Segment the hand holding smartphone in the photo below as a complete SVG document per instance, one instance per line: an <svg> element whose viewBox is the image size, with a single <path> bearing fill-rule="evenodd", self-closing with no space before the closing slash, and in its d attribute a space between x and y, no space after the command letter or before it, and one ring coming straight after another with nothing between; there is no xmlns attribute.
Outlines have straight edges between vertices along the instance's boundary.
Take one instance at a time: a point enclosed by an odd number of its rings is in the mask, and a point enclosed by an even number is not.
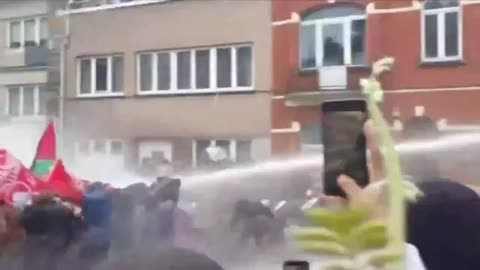
<svg viewBox="0 0 480 270"><path fill-rule="evenodd" d="M359 186L364 187L368 184L368 173L366 151L366 139L363 130L364 125L368 117L367 112L367 106L365 100L343 100L341 101L332 101L326 102L322 105L323 129L324 163L324 194L332 196L338 196L345 197L344 193L337 183L337 179L340 175L345 174L356 180Z"/></svg>

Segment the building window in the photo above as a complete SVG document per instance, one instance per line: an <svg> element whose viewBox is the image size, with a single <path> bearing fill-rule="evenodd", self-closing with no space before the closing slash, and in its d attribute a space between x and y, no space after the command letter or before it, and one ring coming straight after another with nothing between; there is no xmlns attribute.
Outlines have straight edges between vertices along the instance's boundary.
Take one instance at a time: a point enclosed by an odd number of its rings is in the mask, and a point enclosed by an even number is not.
<svg viewBox="0 0 480 270"><path fill-rule="evenodd" d="M45 115L47 110L48 94L45 87L40 86L36 85L27 85L23 86L13 86L8 88L8 100L6 108L8 115L15 117L34 116Z"/></svg>
<svg viewBox="0 0 480 270"><path fill-rule="evenodd" d="M303 18L300 31L300 65L302 69L306 69L327 66L358 65L365 65L367 61L366 52L366 41L365 37L366 31L366 17L364 9L348 5L341 5L332 7L324 8L308 15Z"/></svg>
<svg viewBox="0 0 480 270"><path fill-rule="evenodd" d="M124 77L123 56L104 56L102 57L98 57L80 58L78 62L78 92L79 96L93 96L100 95L98 96L113 95L123 95L123 79Z"/></svg>
<svg viewBox="0 0 480 270"><path fill-rule="evenodd" d="M239 163L243 163L251 161L251 140L196 140L193 144L194 147L193 152L193 167L199 167L208 166L215 163L212 159L207 150L210 147L218 147L222 150L225 155L225 161Z"/></svg>
<svg viewBox="0 0 480 270"><path fill-rule="evenodd" d="M121 156L124 154L124 150L125 146L123 141L115 139L98 139L96 140L88 140L75 143L76 153L77 156L83 156L96 155Z"/></svg>
<svg viewBox="0 0 480 270"><path fill-rule="evenodd" d="M253 85L253 55L252 46L248 45L241 45L237 46L233 46L213 48L203 48L187 50L140 53L137 58L138 86L140 94L163 93L167 92L176 93L181 93L183 92L192 93L204 91L231 90L251 90Z"/></svg>
<svg viewBox="0 0 480 270"><path fill-rule="evenodd" d="M422 61L445 61L458 60L462 58L462 29L461 8L459 5L458 1L448 1L428 0L425 2L422 19Z"/></svg>
<svg viewBox="0 0 480 270"><path fill-rule="evenodd" d="M7 25L7 44L8 48L15 49L25 47L46 46L48 38L48 22L47 18L32 18L10 21Z"/></svg>
<svg viewBox="0 0 480 270"><path fill-rule="evenodd" d="M318 122L313 122L306 124L302 124L301 134L301 144L302 152L306 153L310 153L323 152L322 128L322 125Z"/></svg>

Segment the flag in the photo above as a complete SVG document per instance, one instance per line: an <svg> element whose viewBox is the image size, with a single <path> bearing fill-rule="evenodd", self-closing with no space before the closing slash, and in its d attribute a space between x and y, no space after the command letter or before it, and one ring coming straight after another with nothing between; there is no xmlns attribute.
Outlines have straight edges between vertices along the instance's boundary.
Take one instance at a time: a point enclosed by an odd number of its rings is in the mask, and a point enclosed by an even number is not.
<svg viewBox="0 0 480 270"><path fill-rule="evenodd" d="M48 185L33 174L26 167L22 165L20 161L4 149L0 149L0 200L2 200L9 204L13 204L13 198L16 193L28 193L33 194L48 189Z"/></svg>
<svg viewBox="0 0 480 270"><path fill-rule="evenodd" d="M62 161L58 160L55 164L49 175L48 180L48 185L51 191L60 197L66 200L76 203L80 203L83 198L83 193L80 180L70 174L66 171Z"/></svg>
<svg viewBox="0 0 480 270"><path fill-rule="evenodd" d="M55 163L56 157L56 134L54 125L53 121L50 121L41 138L38 144L34 160L30 169L35 175L42 176L48 176L52 168Z"/></svg>

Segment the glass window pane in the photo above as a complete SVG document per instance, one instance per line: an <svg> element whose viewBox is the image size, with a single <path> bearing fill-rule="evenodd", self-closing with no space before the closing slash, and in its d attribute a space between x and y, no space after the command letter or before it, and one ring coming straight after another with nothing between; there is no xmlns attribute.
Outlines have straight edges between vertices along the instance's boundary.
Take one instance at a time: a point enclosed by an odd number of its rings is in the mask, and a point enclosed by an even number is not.
<svg viewBox="0 0 480 270"><path fill-rule="evenodd" d="M46 115L47 113L47 107L48 107L51 100L50 97L51 95L47 90L45 86L40 86L39 89L39 105L38 103L39 109L39 115Z"/></svg>
<svg viewBox="0 0 480 270"><path fill-rule="evenodd" d="M80 93L85 94L91 93L91 60L89 59L82 59L80 62Z"/></svg>
<svg viewBox="0 0 480 270"><path fill-rule="evenodd" d="M343 28L343 24L332 24L330 25L325 25L322 30L323 34L323 46L324 50L323 61L323 66L331 66L344 65L344 51Z"/></svg>
<svg viewBox="0 0 480 270"><path fill-rule="evenodd" d="M315 29L316 29L315 25L303 25L300 29L300 44L301 66L303 68L312 68L316 66L316 46L315 39L316 33Z"/></svg>
<svg viewBox="0 0 480 270"><path fill-rule="evenodd" d="M170 57L170 53L159 53L158 56L157 70L158 74L158 90L169 90L170 88L170 78L171 72Z"/></svg>
<svg viewBox="0 0 480 270"><path fill-rule="evenodd" d="M217 87L222 88L227 88L232 87L231 76L231 48L220 48L222 49L217 49Z"/></svg>
<svg viewBox="0 0 480 270"><path fill-rule="evenodd" d="M95 91L99 92L97 91L103 92L107 91L107 74L108 64L107 66L108 59L106 58L97 58L96 61L96 71L95 78L96 86Z"/></svg>
<svg viewBox="0 0 480 270"><path fill-rule="evenodd" d="M106 154L106 142L103 140L97 140L95 141L94 142L94 153L97 153Z"/></svg>
<svg viewBox="0 0 480 270"><path fill-rule="evenodd" d="M78 150L79 154L84 155L88 155L89 153L89 141L83 141L78 143Z"/></svg>
<svg viewBox="0 0 480 270"><path fill-rule="evenodd" d="M24 31L25 47L34 46L36 46L37 45L35 41L35 26L36 24L34 19L30 19L32 20L26 20L24 23Z"/></svg>
<svg viewBox="0 0 480 270"><path fill-rule="evenodd" d="M445 45L446 53L445 51L446 56L457 56L459 53L459 31L458 33L459 21L458 14L457 12L454 12L450 13L446 13L445 16Z"/></svg>
<svg viewBox="0 0 480 270"><path fill-rule="evenodd" d="M10 42L9 47L12 48L19 48L21 45L21 23L19 22L11 22L10 25Z"/></svg>
<svg viewBox="0 0 480 270"><path fill-rule="evenodd" d="M225 151L226 155L227 155L227 159L231 160L230 143L230 141L228 140L216 140L216 147L218 147Z"/></svg>
<svg viewBox="0 0 480 270"><path fill-rule="evenodd" d="M198 50L195 52L196 56L196 88L199 89L205 89L210 88L210 51L208 50Z"/></svg>
<svg viewBox="0 0 480 270"><path fill-rule="evenodd" d="M326 8L322 8L319 10L309 14L303 17L303 21L309 21L321 19L332 18L336 18L350 16L361 15L365 15L365 8L359 8L358 6L350 4L343 4L339 5L331 6Z"/></svg>
<svg viewBox="0 0 480 270"><path fill-rule="evenodd" d="M425 9L436 9L443 8L454 7L459 5L459 0L426 0L425 7Z"/></svg>
<svg viewBox="0 0 480 270"><path fill-rule="evenodd" d="M252 86L252 48L250 47L239 47L241 48L237 48L237 83L239 87L248 87Z"/></svg>
<svg viewBox="0 0 480 270"><path fill-rule="evenodd" d="M112 141L111 144L111 154L114 155L121 155L123 152L123 143L120 141Z"/></svg>
<svg viewBox="0 0 480 270"><path fill-rule="evenodd" d="M432 58L433 57L438 57L438 33L437 29L438 19L437 15L429 15L425 16L425 30L424 28L425 34L425 53L426 57Z"/></svg>
<svg viewBox="0 0 480 270"><path fill-rule="evenodd" d="M153 90L152 87L152 54L141 54L140 57L140 90L143 91L149 91Z"/></svg>
<svg viewBox="0 0 480 270"><path fill-rule="evenodd" d="M8 91L8 114L11 116L19 116L20 112L20 88L16 87L14 88L9 88Z"/></svg>
<svg viewBox="0 0 480 270"><path fill-rule="evenodd" d="M112 69L113 67L112 76L112 92L123 92L123 74L124 68L123 61L123 57L119 56L114 56L116 57L112 57Z"/></svg>
<svg viewBox="0 0 480 270"><path fill-rule="evenodd" d="M352 53L351 51L352 59L352 65L362 65L367 63L366 50L365 51L366 45L366 41L365 37L366 31L366 20L356 20L352 21L351 30L351 41Z"/></svg>
<svg viewBox="0 0 480 270"><path fill-rule="evenodd" d="M190 51L186 51L184 52L178 52L177 57L177 63L178 85L178 89L190 89L191 87L191 75L190 71L191 67L190 62L191 58L190 57Z"/></svg>
<svg viewBox="0 0 480 270"><path fill-rule="evenodd" d="M311 124L306 124L302 126L301 135L301 143L303 144L314 145L323 144L322 135L322 128L320 124L318 123L309 123Z"/></svg>
<svg viewBox="0 0 480 270"><path fill-rule="evenodd" d="M237 144L236 157L236 161L240 163L246 162L250 162L251 160L251 141L237 141L236 144Z"/></svg>
<svg viewBox="0 0 480 270"><path fill-rule="evenodd" d="M32 86L25 86L23 89L23 115L34 115L35 111L35 107L34 94L35 88Z"/></svg>
<svg viewBox="0 0 480 270"><path fill-rule="evenodd" d="M205 166L211 164L211 161L206 150L210 145L210 140L197 140L196 143L196 159L197 165L198 167Z"/></svg>
<svg viewBox="0 0 480 270"><path fill-rule="evenodd" d="M46 18L41 18L40 21L40 44L41 46L45 46L47 45L48 35L49 30L48 29L48 19Z"/></svg>

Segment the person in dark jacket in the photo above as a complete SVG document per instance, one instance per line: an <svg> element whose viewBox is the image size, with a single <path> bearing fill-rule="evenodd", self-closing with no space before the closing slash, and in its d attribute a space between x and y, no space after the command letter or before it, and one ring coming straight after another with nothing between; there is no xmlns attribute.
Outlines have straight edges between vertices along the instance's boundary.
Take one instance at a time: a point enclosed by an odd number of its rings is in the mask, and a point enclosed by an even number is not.
<svg viewBox="0 0 480 270"><path fill-rule="evenodd" d="M174 238L175 234L174 229L174 213L178 203L181 184L181 180L167 177L158 177L156 183L151 188L151 192L145 204L145 212L147 216L146 226L147 226L145 238L146 237L156 242L154 244L158 246L170 245L170 246L174 244Z"/></svg>
<svg viewBox="0 0 480 270"><path fill-rule="evenodd" d="M134 215L135 209L134 202L132 196L126 192L122 190L123 191L114 191L112 195L113 206L112 221L112 248L117 251L125 251L131 248L133 244L134 224L133 222L135 217Z"/></svg>
<svg viewBox="0 0 480 270"><path fill-rule="evenodd" d="M276 221L273 213L270 208L264 205L260 202L253 202L246 200L240 200L235 203L230 225L232 230L240 231L241 239L243 242L248 241L253 238L257 247L264 244L267 239L272 240L271 236L275 234L274 230Z"/></svg>
<svg viewBox="0 0 480 270"><path fill-rule="evenodd" d="M417 184L424 194L417 202L409 205L407 213L408 227L408 242L416 246L427 270L448 270L452 269L473 270L480 269L480 234L479 230L480 224L480 198L476 192L461 184L446 180L436 179L434 181L428 181Z"/></svg>
<svg viewBox="0 0 480 270"><path fill-rule="evenodd" d="M51 270L60 269L60 265L64 256L75 238L77 219L72 210L61 203L51 194L43 194L33 199L32 205L25 208L20 217L20 222L24 228L26 233L26 239L23 252L23 270Z"/></svg>

